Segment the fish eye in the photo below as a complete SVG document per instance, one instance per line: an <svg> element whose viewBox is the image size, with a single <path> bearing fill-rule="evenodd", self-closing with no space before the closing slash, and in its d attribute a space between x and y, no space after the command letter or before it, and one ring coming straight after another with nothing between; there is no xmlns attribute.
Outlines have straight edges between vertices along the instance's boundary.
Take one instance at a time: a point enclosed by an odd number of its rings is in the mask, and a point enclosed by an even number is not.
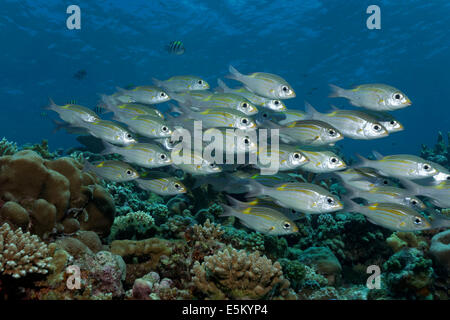
<svg viewBox="0 0 450 320"><path fill-rule="evenodd" d="M298 213L297 212L295 209L291 209L291 213L294 214Z"/></svg>
<svg viewBox="0 0 450 320"><path fill-rule="evenodd" d="M284 222L283 227L286 231L287 230L290 229L291 225L289 222Z"/></svg>
<svg viewBox="0 0 450 320"><path fill-rule="evenodd" d="M263 113L262 116L264 118L268 118L268 114L267 113Z"/></svg>
<svg viewBox="0 0 450 320"><path fill-rule="evenodd" d="M330 204L334 204L334 202L335 202L333 198L329 197L327 199L327 203Z"/></svg>
<svg viewBox="0 0 450 320"><path fill-rule="evenodd" d="M132 173L132 171L128 169L126 172L127 175L131 175Z"/></svg>
<svg viewBox="0 0 450 320"><path fill-rule="evenodd" d="M160 157L161 160L164 160L168 157L164 154L161 154Z"/></svg>
<svg viewBox="0 0 450 320"><path fill-rule="evenodd" d="M330 136L335 136L336 135L336 131L333 129L329 129L328 132Z"/></svg>
<svg viewBox="0 0 450 320"><path fill-rule="evenodd" d="M414 199L412 199L411 202L412 205L416 205L419 203Z"/></svg>
<svg viewBox="0 0 450 320"><path fill-rule="evenodd" d="M276 105L276 106L280 104L280 101L278 100L274 100L274 105Z"/></svg>
<svg viewBox="0 0 450 320"><path fill-rule="evenodd" d="M177 190L178 189L181 187L180 184L176 183L175 182L174 186Z"/></svg>
<svg viewBox="0 0 450 320"><path fill-rule="evenodd" d="M198 84L202 85L203 83L203 81L202 80L198 80Z"/></svg>
<svg viewBox="0 0 450 320"><path fill-rule="evenodd" d="M247 138L244 138L243 140L244 144L248 145L250 142L251 141Z"/></svg>
<svg viewBox="0 0 450 320"><path fill-rule="evenodd" d="M166 97L167 96L165 92L161 92L160 95L160 97Z"/></svg>
<svg viewBox="0 0 450 320"><path fill-rule="evenodd" d="M424 164L423 167L424 170L429 171L433 168L428 164Z"/></svg>
<svg viewBox="0 0 450 320"><path fill-rule="evenodd" d="M294 155L293 155L295 159L300 159L301 157L302 156L298 153L294 153Z"/></svg>
<svg viewBox="0 0 450 320"><path fill-rule="evenodd" d="M248 103L244 102L243 101L242 106L243 108L247 108L248 107Z"/></svg>
<svg viewBox="0 0 450 320"><path fill-rule="evenodd" d="M390 124L394 126L395 124L396 126L397 122L393 120L392 121L391 119Z"/></svg>
<svg viewBox="0 0 450 320"><path fill-rule="evenodd" d="M242 118L241 121L243 124L248 124L248 122L249 122L247 118Z"/></svg>
<svg viewBox="0 0 450 320"><path fill-rule="evenodd" d="M333 163L339 162L337 161L339 160L335 157L333 157L329 160Z"/></svg>
<svg viewBox="0 0 450 320"><path fill-rule="evenodd" d="M374 124L373 127L374 130L378 132L379 131L381 131L381 126L378 124Z"/></svg>
<svg viewBox="0 0 450 320"><path fill-rule="evenodd" d="M395 100L401 100L403 97L404 96L400 93L395 93L393 96Z"/></svg>
<svg viewBox="0 0 450 320"><path fill-rule="evenodd" d="M160 129L164 132L167 132L168 131L168 127L164 126Z"/></svg>
<svg viewBox="0 0 450 320"><path fill-rule="evenodd" d="M286 86L282 86L281 90L282 88L282 91L287 92L288 92L289 88Z"/></svg>
<svg viewBox="0 0 450 320"><path fill-rule="evenodd" d="M215 163L211 163L208 165L212 168L215 168L216 166L216 164Z"/></svg>
<svg viewBox="0 0 450 320"><path fill-rule="evenodd" d="M422 224L422 219L421 218L416 216L415 218L414 216L414 224L418 225Z"/></svg>
<svg viewBox="0 0 450 320"><path fill-rule="evenodd" d="M126 136L128 138L132 138L132 136L129 132Z"/></svg>

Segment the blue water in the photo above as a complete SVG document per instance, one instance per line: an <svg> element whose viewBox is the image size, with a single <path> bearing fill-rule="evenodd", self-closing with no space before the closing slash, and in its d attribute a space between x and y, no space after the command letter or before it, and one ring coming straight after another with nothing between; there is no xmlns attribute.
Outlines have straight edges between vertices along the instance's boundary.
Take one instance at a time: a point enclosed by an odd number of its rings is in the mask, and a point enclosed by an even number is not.
<svg viewBox="0 0 450 320"><path fill-rule="evenodd" d="M296 90L297 98L285 102L289 108L303 108L303 101L307 100L321 111L328 110L330 103L348 107L345 100L328 99L328 82L347 87L354 84L379 82L393 85L406 93L414 103L411 107L394 113L407 129L385 139L370 141L344 140L341 144L346 151L366 153L373 149L386 153L417 153L422 143L431 144L435 142L437 131L449 131L450 35L450 2L444 0L374 1L349 0L343 1L322 1L314 0L284 1L202 0L90 1L26 0L17 1L2 0L0 4L0 86L1 112L0 135L20 144L48 139L52 148L67 148L78 144L74 136L63 132L52 133L51 115L41 115L41 108L51 96L58 104L74 100L79 104L94 107L100 93L113 93L115 86L150 84L151 77L162 79L179 74L194 74L202 76L215 86L216 79L227 74L227 65L232 64L243 73L258 71L275 73L284 77ZM71 3L81 7L81 30L67 30L66 25L66 9ZM366 9L372 3L381 7L381 30L367 30L366 25ZM183 40L187 52L180 56L170 56L163 47L172 40ZM86 79L75 80L72 75L81 69L87 70Z"/></svg>

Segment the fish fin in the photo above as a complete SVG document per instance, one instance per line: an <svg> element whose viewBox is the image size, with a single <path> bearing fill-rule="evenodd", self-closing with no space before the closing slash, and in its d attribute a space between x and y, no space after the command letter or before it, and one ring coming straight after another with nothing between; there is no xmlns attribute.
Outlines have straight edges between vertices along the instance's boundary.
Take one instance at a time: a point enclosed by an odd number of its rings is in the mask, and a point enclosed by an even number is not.
<svg viewBox="0 0 450 320"><path fill-rule="evenodd" d="M364 157L358 153L356 153L355 156L361 161L360 163L353 166L351 167L358 168L363 167L367 167L370 161L370 160Z"/></svg>
<svg viewBox="0 0 450 320"><path fill-rule="evenodd" d="M100 96L103 103L102 104L102 108L107 109L105 110L113 111L113 109L117 104L116 100L112 97L104 94L101 94Z"/></svg>
<svg viewBox="0 0 450 320"><path fill-rule="evenodd" d="M329 84L330 90L331 88L331 93L329 95L330 98L337 97L345 97L345 92L346 90L340 87L333 84Z"/></svg>
<svg viewBox="0 0 450 320"><path fill-rule="evenodd" d="M342 196L341 198L342 204L343 202L344 208L340 211L343 212L355 212L359 213L360 212L360 208L361 206L357 203L353 201L349 198L346 196Z"/></svg>
<svg viewBox="0 0 450 320"><path fill-rule="evenodd" d="M52 119L52 123L53 123L55 127L52 132L53 133L55 133L62 129L69 128L70 126L70 125L62 121L60 121Z"/></svg>
<svg viewBox="0 0 450 320"><path fill-rule="evenodd" d="M341 109L337 107L338 106L332 105L331 106L331 110L334 111L338 111Z"/></svg>
<svg viewBox="0 0 450 320"><path fill-rule="evenodd" d="M120 87L117 86L115 87L118 92L125 94L128 90L124 89Z"/></svg>
<svg viewBox="0 0 450 320"><path fill-rule="evenodd" d="M357 189L352 186L348 185L349 184L344 184L346 191L345 197L351 200L351 199L358 198L361 196L360 190Z"/></svg>
<svg viewBox="0 0 450 320"><path fill-rule="evenodd" d="M227 78L239 81L243 78L243 75L236 69L231 65L229 65L229 70L230 74L225 77Z"/></svg>
<svg viewBox="0 0 450 320"><path fill-rule="evenodd" d="M187 95L185 95L183 96L177 93L171 91L167 91L168 95L174 100L180 103L186 103L188 98Z"/></svg>
<svg viewBox="0 0 450 320"><path fill-rule="evenodd" d="M102 139L102 143L104 147L104 148L100 153L100 155L105 155L109 154L116 153L116 149L117 147L112 144L109 143L103 140Z"/></svg>
<svg viewBox="0 0 450 320"><path fill-rule="evenodd" d="M49 97L49 104L45 106L42 107L42 109L49 110L57 111L55 109L59 106L57 105L56 105L52 98Z"/></svg>
<svg viewBox="0 0 450 320"><path fill-rule="evenodd" d="M221 204L221 205L224 210L223 213L218 217L226 217L233 216L237 216L237 212L230 206L223 204Z"/></svg>
<svg viewBox="0 0 450 320"><path fill-rule="evenodd" d="M417 195L421 195L421 186L418 184L412 181L405 179L400 178L399 180L402 186L412 194Z"/></svg>
<svg viewBox="0 0 450 320"><path fill-rule="evenodd" d="M91 172L95 173L94 170L95 166L89 162L90 161L85 160L83 166L82 172Z"/></svg>
<svg viewBox="0 0 450 320"><path fill-rule="evenodd" d="M218 86L219 87L215 89L217 90L215 91L223 93L231 91L230 90L230 88L226 85L224 81L220 79L217 80Z"/></svg>
<svg viewBox="0 0 450 320"><path fill-rule="evenodd" d="M242 202L228 195L226 195L227 200L229 201L232 207L238 207L240 208L245 206L246 205Z"/></svg>
<svg viewBox="0 0 450 320"><path fill-rule="evenodd" d="M380 160L385 157L380 153L374 150L373 149L372 153L377 160Z"/></svg>
<svg viewBox="0 0 450 320"><path fill-rule="evenodd" d="M155 86L160 87L164 87L164 82L155 78L152 78L152 82ZM171 97L170 94L169 96Z"/></svg>
<svg viewBox="0 0 450 320"><path fill-rule="evenodd" d="M253 180L248 180L248 182L247 186L249 190L249 192L244 196L247 198L257 197L263 195L264 195L264 191L265 187L261 184Z"/></svg>
<svg viewBox="0 0 450 320"><path fill-rule="evenodd" d="M305 105L306 119L310 119L310 120L315 118L316 116L320 114L311 104L305 101Z"/></svg>

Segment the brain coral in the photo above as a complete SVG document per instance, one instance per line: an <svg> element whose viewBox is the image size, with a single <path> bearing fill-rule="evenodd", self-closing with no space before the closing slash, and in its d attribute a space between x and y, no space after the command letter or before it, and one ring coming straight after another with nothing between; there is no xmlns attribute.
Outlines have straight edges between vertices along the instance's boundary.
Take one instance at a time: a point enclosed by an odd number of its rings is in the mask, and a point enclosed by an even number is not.
<svg viewBox="0 0 450 320"><path fill-rule="evenodd" d="M5 223L0 228L0 274L9 275L15 278L19 278L25 276L30 273L34 273L47 274L50 267L49 249L46 244L40 241L36 235L30 235L29 232L23 233L21 229L13 231L9 225Z"/></svg>
<svg viewBox="0 0 450 320"><path fill-rule="evenodd" d="M7 222L16 228L18 227L44 238L56 231L71 233L76 232L79 225L72 220L68 224L64 221L68 219L75 219L79 221L81 230L90 230L95 231L102 236L106 236L113 222L115 211L113 199L102 187L96 184L96 180L89 174L84 172L82 164L71 158L65 157L54 160L46 160L33 151L26 150L7 156L0 157L0 222Z"/></svg>

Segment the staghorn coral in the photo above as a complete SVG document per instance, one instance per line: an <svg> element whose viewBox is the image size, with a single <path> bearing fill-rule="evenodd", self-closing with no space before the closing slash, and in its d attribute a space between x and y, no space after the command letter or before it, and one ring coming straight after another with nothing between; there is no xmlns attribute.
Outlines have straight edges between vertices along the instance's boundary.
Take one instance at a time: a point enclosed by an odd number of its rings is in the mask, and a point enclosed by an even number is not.
<svg viewBox="0 0 450 320"><path fill-rule="evenodd" d="M23 233L21 229L13 231L9 225L5 223L0 228L0 274L12 276L14 278L20 278L32 273L43 274L47 274L50 267L51 259L47 245L40 241L38 237L29 233Z"/></svg>
<svg viewBox="0 0 450 320"><path fill-rule="evenodd" d="M0 140L0 156L12 155L18 151L18 148L16 143L10 142L4 137Z"/></svg>
<svg viewBox="0 0 450 320"><path fill-rule="evenodd" d="M237 250L229 246L224 249L217 252L213 255L205 257L203 263L195 262L192 270L193 276L192 280L196 290L204 294L207 299L261 299L276 293L272 291L286 289L289 287L289 282L283 276L281 265L277 262L274 263L264 256L262 258L258 252L249 254L243 250Z"/></svg>
<svg viewBox="0 0 450 320"><path fill-rule="evenodd" d="M208 218L203 225L196 224L192 227L188 228L184 235L186 240L188 244L192 249L191 255L193 259L197 261L202 260L206 256L212 254L223 247L222 238L224 232L220 224L211 223Z"/></svg>

